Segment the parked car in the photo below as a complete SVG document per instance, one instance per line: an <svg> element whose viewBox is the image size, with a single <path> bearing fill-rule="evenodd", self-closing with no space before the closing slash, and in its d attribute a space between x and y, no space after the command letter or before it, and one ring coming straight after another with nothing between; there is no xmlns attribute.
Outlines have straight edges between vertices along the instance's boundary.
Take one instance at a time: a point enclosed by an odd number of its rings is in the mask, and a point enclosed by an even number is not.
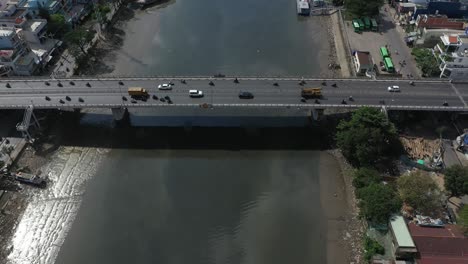
<svg viewBox="0 0 468 264"><path fill-rule="evenodd" d="M160 84L159 86L158 84L158 89L161 90L170 90L172 89L172 85L170 84Z"/></svg>
<svg viewBox="0 0 468 264"><path fill-rule="evenodd" d="M255 96L251 93L246 91L241 91L239 94L239 98L242 99L253 99L254 97Z"/></svg>

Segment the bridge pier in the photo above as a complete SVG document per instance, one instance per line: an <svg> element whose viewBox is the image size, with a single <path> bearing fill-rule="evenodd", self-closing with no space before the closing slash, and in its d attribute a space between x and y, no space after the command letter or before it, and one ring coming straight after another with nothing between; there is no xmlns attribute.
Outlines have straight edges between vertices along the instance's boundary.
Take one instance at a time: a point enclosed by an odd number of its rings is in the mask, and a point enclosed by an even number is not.
<svg viewBox="0 0 468 264"><path fill-rule="evenodd" d="M114 119L114 120L119 121L125 118L126 114L128 114L127 108L120 107L118 108L111 108L112 112Z"/></svg>
<svg viewBox="0 0 468 264"><path fill-rule="evenodd" d="M382 106L381 108L381 112L384 113L384 114L387 118L388 120L388 112L386 106Z"/></svg>
<svg viewBox="0 0 468 264"><path fill-rule="evenodd" d="M17 131L21 132L23 137L29 142L32 142L32 138L29 132L29 128L31 125L31 116L33 120L32 124L35 128L40 129L40 125L34 113L33 112L34 108L31 104L25 110L22 122L17 124L16 129L17 127Z"/></svg>

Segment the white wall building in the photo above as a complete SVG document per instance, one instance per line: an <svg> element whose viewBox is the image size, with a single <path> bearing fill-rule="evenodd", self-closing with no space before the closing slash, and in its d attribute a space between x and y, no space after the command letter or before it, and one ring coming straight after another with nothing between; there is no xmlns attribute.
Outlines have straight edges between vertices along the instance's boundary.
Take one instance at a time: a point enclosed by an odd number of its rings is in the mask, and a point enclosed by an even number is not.
<svg viewBox="0 0 468 264"><path fill-rule="evenodd" d="M32 52L25 42L18 36L14 28L0 28L0 64L10 71L16 75L25 75L27 76L32 75L38 66L39 60L36 54Z"/></svg>
<svg viewBox="0 0 468 264"><path fill-rule="evenodd" d="M468 36L464 35L450 35L446 34L440 37L441 42L434 47L434 54L441 62L439 67L441 71L440 78L461 79L468 79Z"/></svg>

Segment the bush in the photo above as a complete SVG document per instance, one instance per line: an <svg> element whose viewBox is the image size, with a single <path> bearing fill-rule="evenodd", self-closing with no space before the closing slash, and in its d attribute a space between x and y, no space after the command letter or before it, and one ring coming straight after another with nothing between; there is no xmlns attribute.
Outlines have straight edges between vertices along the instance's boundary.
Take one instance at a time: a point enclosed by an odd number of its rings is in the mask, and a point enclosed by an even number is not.
<svg viewBox="0 0 468 264"><path fill-rule="evenodd" d="M457 196L465 194L468 194L468 168L460 165L455 165L448 168L445 173L445 188L449 191L450 191L452 195Z"/></svg>
<svg viewBox="0 0 468 264"><path fill-rule="evenodd" d="M368 236L367 235L364 239L364 243L365 255L364 257L367 262L370 262L373 256L377 254L381 255L385 254L385 250L383 246L379 244L376 240L374 240Z"/></svg>
<svg viewBox="0 0 468 264"><path fill-rule="evenodd" d="M393 214L399 211L401 207L401 201L398 196L394 188L387 184L378 183L374 183L366 187L359 189L357 193L357 197L359 200L358 204L360 209L359 213L361 217L374 224L387 224L389 217Z"/></svg>
<svg viewBox="0 0 468 264"><path fill-rule="evenodd" d="M362 168L355 170L353 173L353 181L352 183L354 187L358 189L363 188L375 183L380 183L381 181L381 177L377 171L373 169L367 168Z"/></svg>

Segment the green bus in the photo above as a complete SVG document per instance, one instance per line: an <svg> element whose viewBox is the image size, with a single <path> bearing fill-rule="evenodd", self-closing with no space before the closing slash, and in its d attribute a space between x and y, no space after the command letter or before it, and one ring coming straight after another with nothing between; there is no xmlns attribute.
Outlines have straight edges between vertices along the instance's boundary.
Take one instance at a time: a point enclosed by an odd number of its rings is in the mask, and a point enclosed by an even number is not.
<svg viewBox="0 0 468 264"><path fill-rule="evenodd" d="M383 59L387 58L385 57L390 57L388 50L386 47L381 47L380 49L380 53Z"/></svg>
<svg viewBox="0 0 468 264"><path fill-rule="evenodd" d="M361 19L357 19L357 21L359 24L359 26L361 31L364 31L364 24L362 20Z"/></svg>
<svg viewBox="0 0 468 264"><path fill-rule="evenodd" d="M369 18L370 17L365 17L362 19L364 23L365 29L370 29L371 27L371 22Z"/></svg>
<svg viewBox="0 0 468 264"><path fill-rule="evenodd" d="M384 60L384 65L387 71L388 72L390 73L395 72L395 69L392 61L391 58L387 57L385 57Z"/></svg>
<svg viewBox="0 0 468 264"><path fill-rule="evenodd" d="M355 19L354 18L352 22L354 30L354 31L358 33L361 31L360 28L358 21Z"/></svg>
<svg viewBox="0 0 468 264"><path fill-rule="evenodd" d="M378 31L378 25L375 19L371 19L372 29L372 31Z"/></svg>

